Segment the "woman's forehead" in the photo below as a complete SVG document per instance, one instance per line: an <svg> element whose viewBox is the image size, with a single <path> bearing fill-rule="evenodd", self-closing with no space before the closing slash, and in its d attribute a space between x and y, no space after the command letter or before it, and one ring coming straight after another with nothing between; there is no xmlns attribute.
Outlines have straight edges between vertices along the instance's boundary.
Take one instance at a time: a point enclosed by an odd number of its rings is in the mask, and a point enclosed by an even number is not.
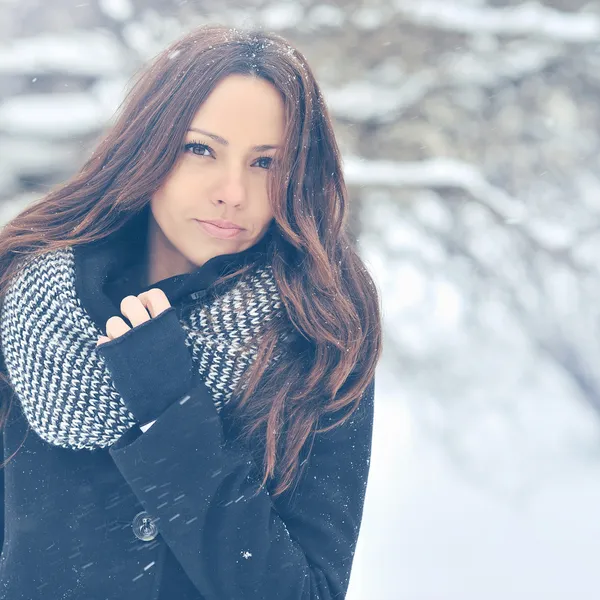
<svg viewBox="0 0 600 600"><path fill-rule="evenodd" d="M225 145L250 136L257 146L277 146L281 144L285 123L285 110L283 101L279 92L272 84L263 79L248 76L232 75L219 82L196 112L189 129L199 133L207 134L217 142Z"/></svg>

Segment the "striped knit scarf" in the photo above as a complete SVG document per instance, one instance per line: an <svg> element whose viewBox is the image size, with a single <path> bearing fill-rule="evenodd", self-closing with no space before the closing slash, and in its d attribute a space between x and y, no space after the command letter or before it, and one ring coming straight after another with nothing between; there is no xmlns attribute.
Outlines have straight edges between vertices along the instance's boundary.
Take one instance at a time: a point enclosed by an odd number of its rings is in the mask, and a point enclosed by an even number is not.
<svg viewBox="0 0 600 600"><path fill-rule="evenodd" d="M76 292L73 248L67 248L30 259L10 283L0 315L0 338L8 375L28 421L33 430L49 444L74 449L92 449L109 446L136 423L113 384L109 371L95 348L100 331L83 307ZM282 317L284 312L270 266L263 264L238 280L224 293L209 300L207 305L192 304L179 319L187 335L186 343L201 377L211 392L218 412L231 400L232 392L245 369L253 363L264 326L272 319Z"/></svg>

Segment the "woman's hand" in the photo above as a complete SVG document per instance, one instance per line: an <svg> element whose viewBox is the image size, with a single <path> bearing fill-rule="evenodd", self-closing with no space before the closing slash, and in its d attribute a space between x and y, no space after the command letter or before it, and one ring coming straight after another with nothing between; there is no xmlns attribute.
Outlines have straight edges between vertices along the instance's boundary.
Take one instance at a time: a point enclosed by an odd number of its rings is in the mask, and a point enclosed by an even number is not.
<svg viewBox="0 0 600 600"><path fill-rule="evenodd" d="M154 288L137 296L127 296L122 301L120 307L122 313L129 321L131 327L119 316L112 316L106 323L106 336L100 336L95 350L102 358L111 377L114 388L120 394L124 404L139 423L145 424L154 420L188 392L193 385L194 373L192 355L187 346L186 332L179 320L175 307L171 306L167 296L159 289Z"/></svg>
<svg viewBox="0 0 600 600"><path fill-rule="evenodd" d="M171 306L166 294L160 288L154 288L137 296L130 295L124 298L121 302L120 308L121 312L130 322L134 328L139 325L157 316L166 310ZM106 322L106 336L100 336L97 342L97 346L117 338L121 336L131 329L121 317L117 316L113 316Z"/></svg>

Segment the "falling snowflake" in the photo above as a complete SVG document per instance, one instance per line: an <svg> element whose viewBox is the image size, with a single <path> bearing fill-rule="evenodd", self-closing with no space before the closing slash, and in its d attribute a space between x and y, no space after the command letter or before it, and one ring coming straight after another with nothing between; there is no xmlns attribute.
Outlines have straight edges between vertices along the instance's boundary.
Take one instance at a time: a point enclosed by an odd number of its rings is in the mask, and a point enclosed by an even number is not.
<svg viewBox="0 0 600 600"><path fill-rule="evenodd" d="M252 557L252 554L248 551L242 551L241 554L245 559Z"/></svg>

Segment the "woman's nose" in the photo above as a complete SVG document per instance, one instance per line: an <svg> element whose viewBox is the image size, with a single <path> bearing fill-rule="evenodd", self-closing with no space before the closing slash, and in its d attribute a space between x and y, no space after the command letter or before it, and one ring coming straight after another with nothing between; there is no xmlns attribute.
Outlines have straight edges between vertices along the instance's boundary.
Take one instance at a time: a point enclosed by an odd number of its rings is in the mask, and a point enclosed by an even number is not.
<svg viewBox="0 0 600 600"><path fill-rule="evenodd" d="M247 192L246 185L240 172L231 172L225 175L224 179L218 189L215 197L219 203L231 204L233 206L239 206L245 204L247 197Z"/></svg>

